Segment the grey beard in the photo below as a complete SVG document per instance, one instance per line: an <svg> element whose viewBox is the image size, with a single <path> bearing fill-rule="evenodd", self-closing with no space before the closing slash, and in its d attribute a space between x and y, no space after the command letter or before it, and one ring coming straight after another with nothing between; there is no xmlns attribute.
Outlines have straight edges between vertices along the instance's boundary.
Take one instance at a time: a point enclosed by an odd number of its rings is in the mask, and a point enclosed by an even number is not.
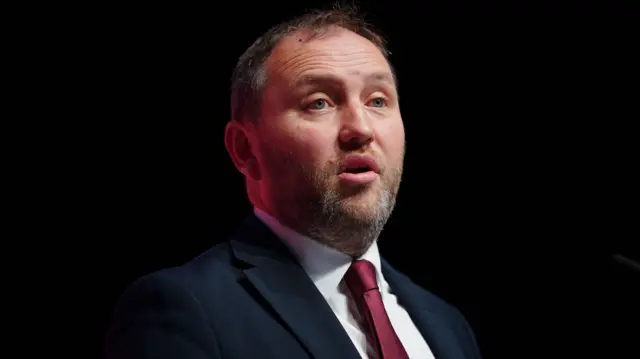
<svg viewBox="0 0 640 359"><path fill-rule="evenodd" d="M378 238L392 213L395 203L395 198L389 189L383 189L377 204L378 210L373 218L363 219L354 214L347 213L341 204L340 196L334 192L326 194L321 202L321 205L313 216L310 225L307 229L309 237L338 251L356 258L362 256L366 251Z"/></svg>
<svg viewBox="0 0 640 359"><path fill-rule="evenodd" d="M277 218L284 224L298 232L307 236L314 240L338 251L354 257L360 257L377 239L392 213L401 180L402 168L397 169L387 188L382 188L377 204L377 210L373 217L363 218L356 213L350 213L350 209L340 202L344 200L341 194L333 190L321 191L329 181L327 173L335 172L338 168L337 164L327 167L324 172L319 173L295 160L292 152L271 152L269 156L273 177L277 178L277 174L286 173L297 167L302 175L287 183L277 182L279 189L273 192L277 196L271 200ZM310 185L307 190L299 193L289 190L300 181Z"/></svg>

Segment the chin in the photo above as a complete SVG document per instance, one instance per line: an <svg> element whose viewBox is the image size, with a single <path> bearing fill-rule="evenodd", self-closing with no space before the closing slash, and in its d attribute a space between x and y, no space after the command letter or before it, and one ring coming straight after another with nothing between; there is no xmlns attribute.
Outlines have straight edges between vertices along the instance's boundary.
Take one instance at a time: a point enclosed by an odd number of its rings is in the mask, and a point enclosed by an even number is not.
<svg viewBox="0 0 640 359"><path fill-rule="evenodd" d="M379 191L365 190L342 199L341 204L346 213L359 214L356 216L374 216L379 211L382 204L381 201L381 195Z"/></svg>
<svg viewBox="0 0 640 359"><path fill-rule="evenodd" d="M382 189L380 184L377 179L376 181L366 184L338 184L338 193L340 193L343 198L348 198L352 197L359 198L379 196Z"/></svg>

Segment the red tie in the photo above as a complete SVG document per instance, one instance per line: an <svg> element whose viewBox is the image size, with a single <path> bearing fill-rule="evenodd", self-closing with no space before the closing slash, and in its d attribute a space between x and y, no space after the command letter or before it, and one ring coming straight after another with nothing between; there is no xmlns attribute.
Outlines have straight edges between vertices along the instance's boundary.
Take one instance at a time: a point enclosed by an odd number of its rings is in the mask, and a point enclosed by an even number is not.
<svg viewBox="0 0 640 359"><path fill-rule="evenodd" d="M372 263L366 260L357 260L351 265L346 274L344 279L348 288L350 290L360 312L365 319L364 324L370 342L375 345L380 359L409 359L409 358L394 330L384 307L379 289L377 285L375 268Z"/></svg>

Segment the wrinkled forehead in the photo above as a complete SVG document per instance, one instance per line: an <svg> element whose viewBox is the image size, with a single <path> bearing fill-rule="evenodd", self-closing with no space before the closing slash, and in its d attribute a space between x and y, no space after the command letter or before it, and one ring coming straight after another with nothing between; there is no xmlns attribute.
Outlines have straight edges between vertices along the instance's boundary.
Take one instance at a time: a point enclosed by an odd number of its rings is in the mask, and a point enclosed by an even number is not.
<svg viewBox="0 0 640 359"><path fill-rule="evenodd" d="M308 30L298 31L283 38L274 49L266 63L267 78L280 80L292 85L311 73L325 73L337 76L359 74L366 76L374 72L378 76L386 74L393 79L392 70L387 60L378 47L370 41L363 37L346 29L334 27L326 29L319 33Z"/></svg>

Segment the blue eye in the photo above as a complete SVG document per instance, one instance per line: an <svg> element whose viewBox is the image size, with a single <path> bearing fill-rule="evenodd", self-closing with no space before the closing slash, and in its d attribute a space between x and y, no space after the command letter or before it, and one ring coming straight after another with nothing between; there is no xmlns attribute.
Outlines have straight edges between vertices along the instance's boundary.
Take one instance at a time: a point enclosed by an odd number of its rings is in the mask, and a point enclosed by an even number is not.
<svg viewBox="0 0 640 359"><path fill-rule="evenodd" d="M379 97L372 100L371 104L375 107L384 107L386 104L384 100L384 99Z"/></svg>
<svg viewBox="0 0 640 359"><path fill-rule="evenodd" d="M319 99L312 102L309 107L314 110L319 110L323 109L327 106L327 102L326 101L322 99Z"/></svg>

